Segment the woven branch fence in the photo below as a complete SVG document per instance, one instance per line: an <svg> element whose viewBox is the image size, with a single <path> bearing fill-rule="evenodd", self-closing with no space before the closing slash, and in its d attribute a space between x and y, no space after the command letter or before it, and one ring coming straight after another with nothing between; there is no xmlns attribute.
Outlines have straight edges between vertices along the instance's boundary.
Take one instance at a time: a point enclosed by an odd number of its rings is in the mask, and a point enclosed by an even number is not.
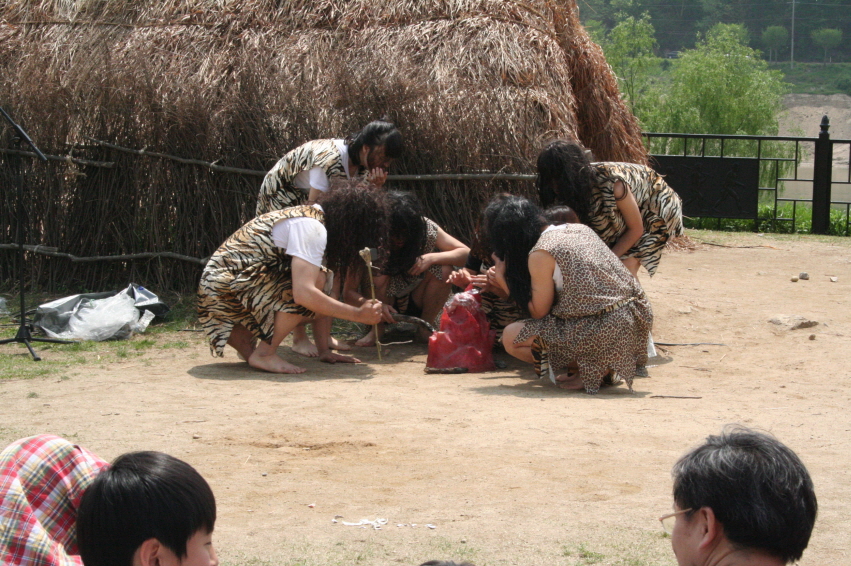
<svg viewBox="0 0 851 566"><path fill-rule="evenodd" d="M11 128L0 123L0 243L15 243L16 178L13 165L18 160L25 185L27 244L53 247L77 257L165 253L205 258L232 232L252 217L261 178L247 171L266 171L288 150L310 139L345 136L378 117L388 117L400 127L406 140L406 154L391 172L401 175L477 173L487 171L533 174L535 157L545 142L556 137L579 139L600 159L645 162L639 126L620 100L616 80L598 48L580 26L574 0L290 0L224 0L214 3L198 0L8 0L0 3L0 104L22 125L44 153L58 157L44 164L18 153L29 149L13 145ZM29 288L53 292L118 288L132 280L158 290L192 291L202 266L165 257L94 263L28 253L27 266ZM469 242L481 206L497 191L533 194L528 180L445 179L394 185L416 190L431 217L460 238ZM0 248L0 286L10 288L16 276L15 253Z"/></svg>

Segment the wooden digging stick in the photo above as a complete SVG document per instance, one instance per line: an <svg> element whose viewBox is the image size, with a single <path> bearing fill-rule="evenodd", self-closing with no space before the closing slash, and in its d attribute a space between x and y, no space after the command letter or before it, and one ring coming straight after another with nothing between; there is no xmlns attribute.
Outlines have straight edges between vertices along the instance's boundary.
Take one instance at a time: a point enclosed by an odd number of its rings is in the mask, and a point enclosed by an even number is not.
<svg viewBox="0 0 851 566"><path fill-rule="evenodd" d="M367 247L359 252L366 265L370 284L372 300L376 300L375 289L372 272L372 260L374 249ZM375 341L379 361L382 361L381 345L379 339L379 335L378 324L373 325Z"/></svg>

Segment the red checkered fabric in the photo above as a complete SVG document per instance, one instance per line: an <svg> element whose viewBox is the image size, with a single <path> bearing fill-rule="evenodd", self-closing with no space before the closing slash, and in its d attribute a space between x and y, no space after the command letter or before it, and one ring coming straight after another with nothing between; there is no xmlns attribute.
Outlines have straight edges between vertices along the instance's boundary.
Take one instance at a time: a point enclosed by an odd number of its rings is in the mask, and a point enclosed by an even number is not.
<svg viewBox="0 0 851 566"><path fill-rule="evenodd" d="M76 543L76 518L78 506L85 490L107 463L88 451L61 438L49 435L40 435L17 441L0 452L0 562L4 565L39 566L82 566Z"/></svg>

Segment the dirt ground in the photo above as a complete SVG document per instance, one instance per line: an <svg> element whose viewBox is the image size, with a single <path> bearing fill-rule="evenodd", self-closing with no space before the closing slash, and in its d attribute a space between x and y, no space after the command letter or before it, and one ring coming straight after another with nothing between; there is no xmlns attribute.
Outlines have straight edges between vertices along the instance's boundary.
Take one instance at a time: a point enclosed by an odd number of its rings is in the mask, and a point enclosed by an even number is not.
<svg viewBox="0 0 851 566"><path fill-rule="evenodd" d="M69 376L0 382L0 442L45 431L69 437L108 459L129 450L158 449L189 461L210 481L220 505L215 540L224 564L327 565L331 564L416 565L428 559L467 559L479 565L675 564L657 518L671 508L669 468L681 454L731 422L771 431L800 455L813 476L820 505L815 532L801 565L851 564L851 476L848 465L851 458L851 239L689 232L695 241L707 242L694 251L666 253L654 279L641 274L655 311L654 339L659 343L714 344L662 346L648 377L636 380L633 394L624 385L605 389L597 396L558 390L532 379L531 369L509 360L508 369L488 374L424 375L425 347L414 345L392 345L381 363L371 348L358 352L365 364L329 366L307 360L308 374L281 377L252 371L230 351L223 360L211 358L200 336L194 333L187 349L152 349L127 362L73 369ZM769 321L779 315L803 317L818 324L801 330ZM380 529L343 524L387 519ZM7 345L0 355L25 355ZM790 281L801 272L809 272L810 280Z"/></svg>

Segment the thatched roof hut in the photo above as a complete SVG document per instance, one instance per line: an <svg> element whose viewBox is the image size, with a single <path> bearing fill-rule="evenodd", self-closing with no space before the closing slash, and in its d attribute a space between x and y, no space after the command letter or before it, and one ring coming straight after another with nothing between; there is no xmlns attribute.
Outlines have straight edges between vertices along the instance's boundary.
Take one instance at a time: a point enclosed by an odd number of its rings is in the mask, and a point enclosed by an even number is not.
<svg viewBox="0 0 851 566"><path fill-rule="evenodd" d="M620 100L616 80L598 48L581 28L574 0L63 0L7 0L0 3L0 105L13 115L45 152L116 163L112 169L63 164L43 166L25 160L29 190L36 194L29 213L39 231L27 240L82 256L168 250L196 257L204 256L252 214L260 178L217 174L198 167L125 154L92 143L88 138L241 168L266 170L287 150L309 139L347 135L370 120L386 115L402 128L409 150L395 172L414 173L496 171L534 172L534 159L545 141L556 137L579 138L602 160L645 161L638 124ZM468 238L480 206L494 190L531 191L531 184L506 183L444 182L417 186L430 214L463 238ZM114 264L102 270L62 271L89 288L108 280L157 276L160 284L193 282L199 267L188 265L127 265L117 270ZM3 126L0 148L9 148L10 130Z"/></svg>

